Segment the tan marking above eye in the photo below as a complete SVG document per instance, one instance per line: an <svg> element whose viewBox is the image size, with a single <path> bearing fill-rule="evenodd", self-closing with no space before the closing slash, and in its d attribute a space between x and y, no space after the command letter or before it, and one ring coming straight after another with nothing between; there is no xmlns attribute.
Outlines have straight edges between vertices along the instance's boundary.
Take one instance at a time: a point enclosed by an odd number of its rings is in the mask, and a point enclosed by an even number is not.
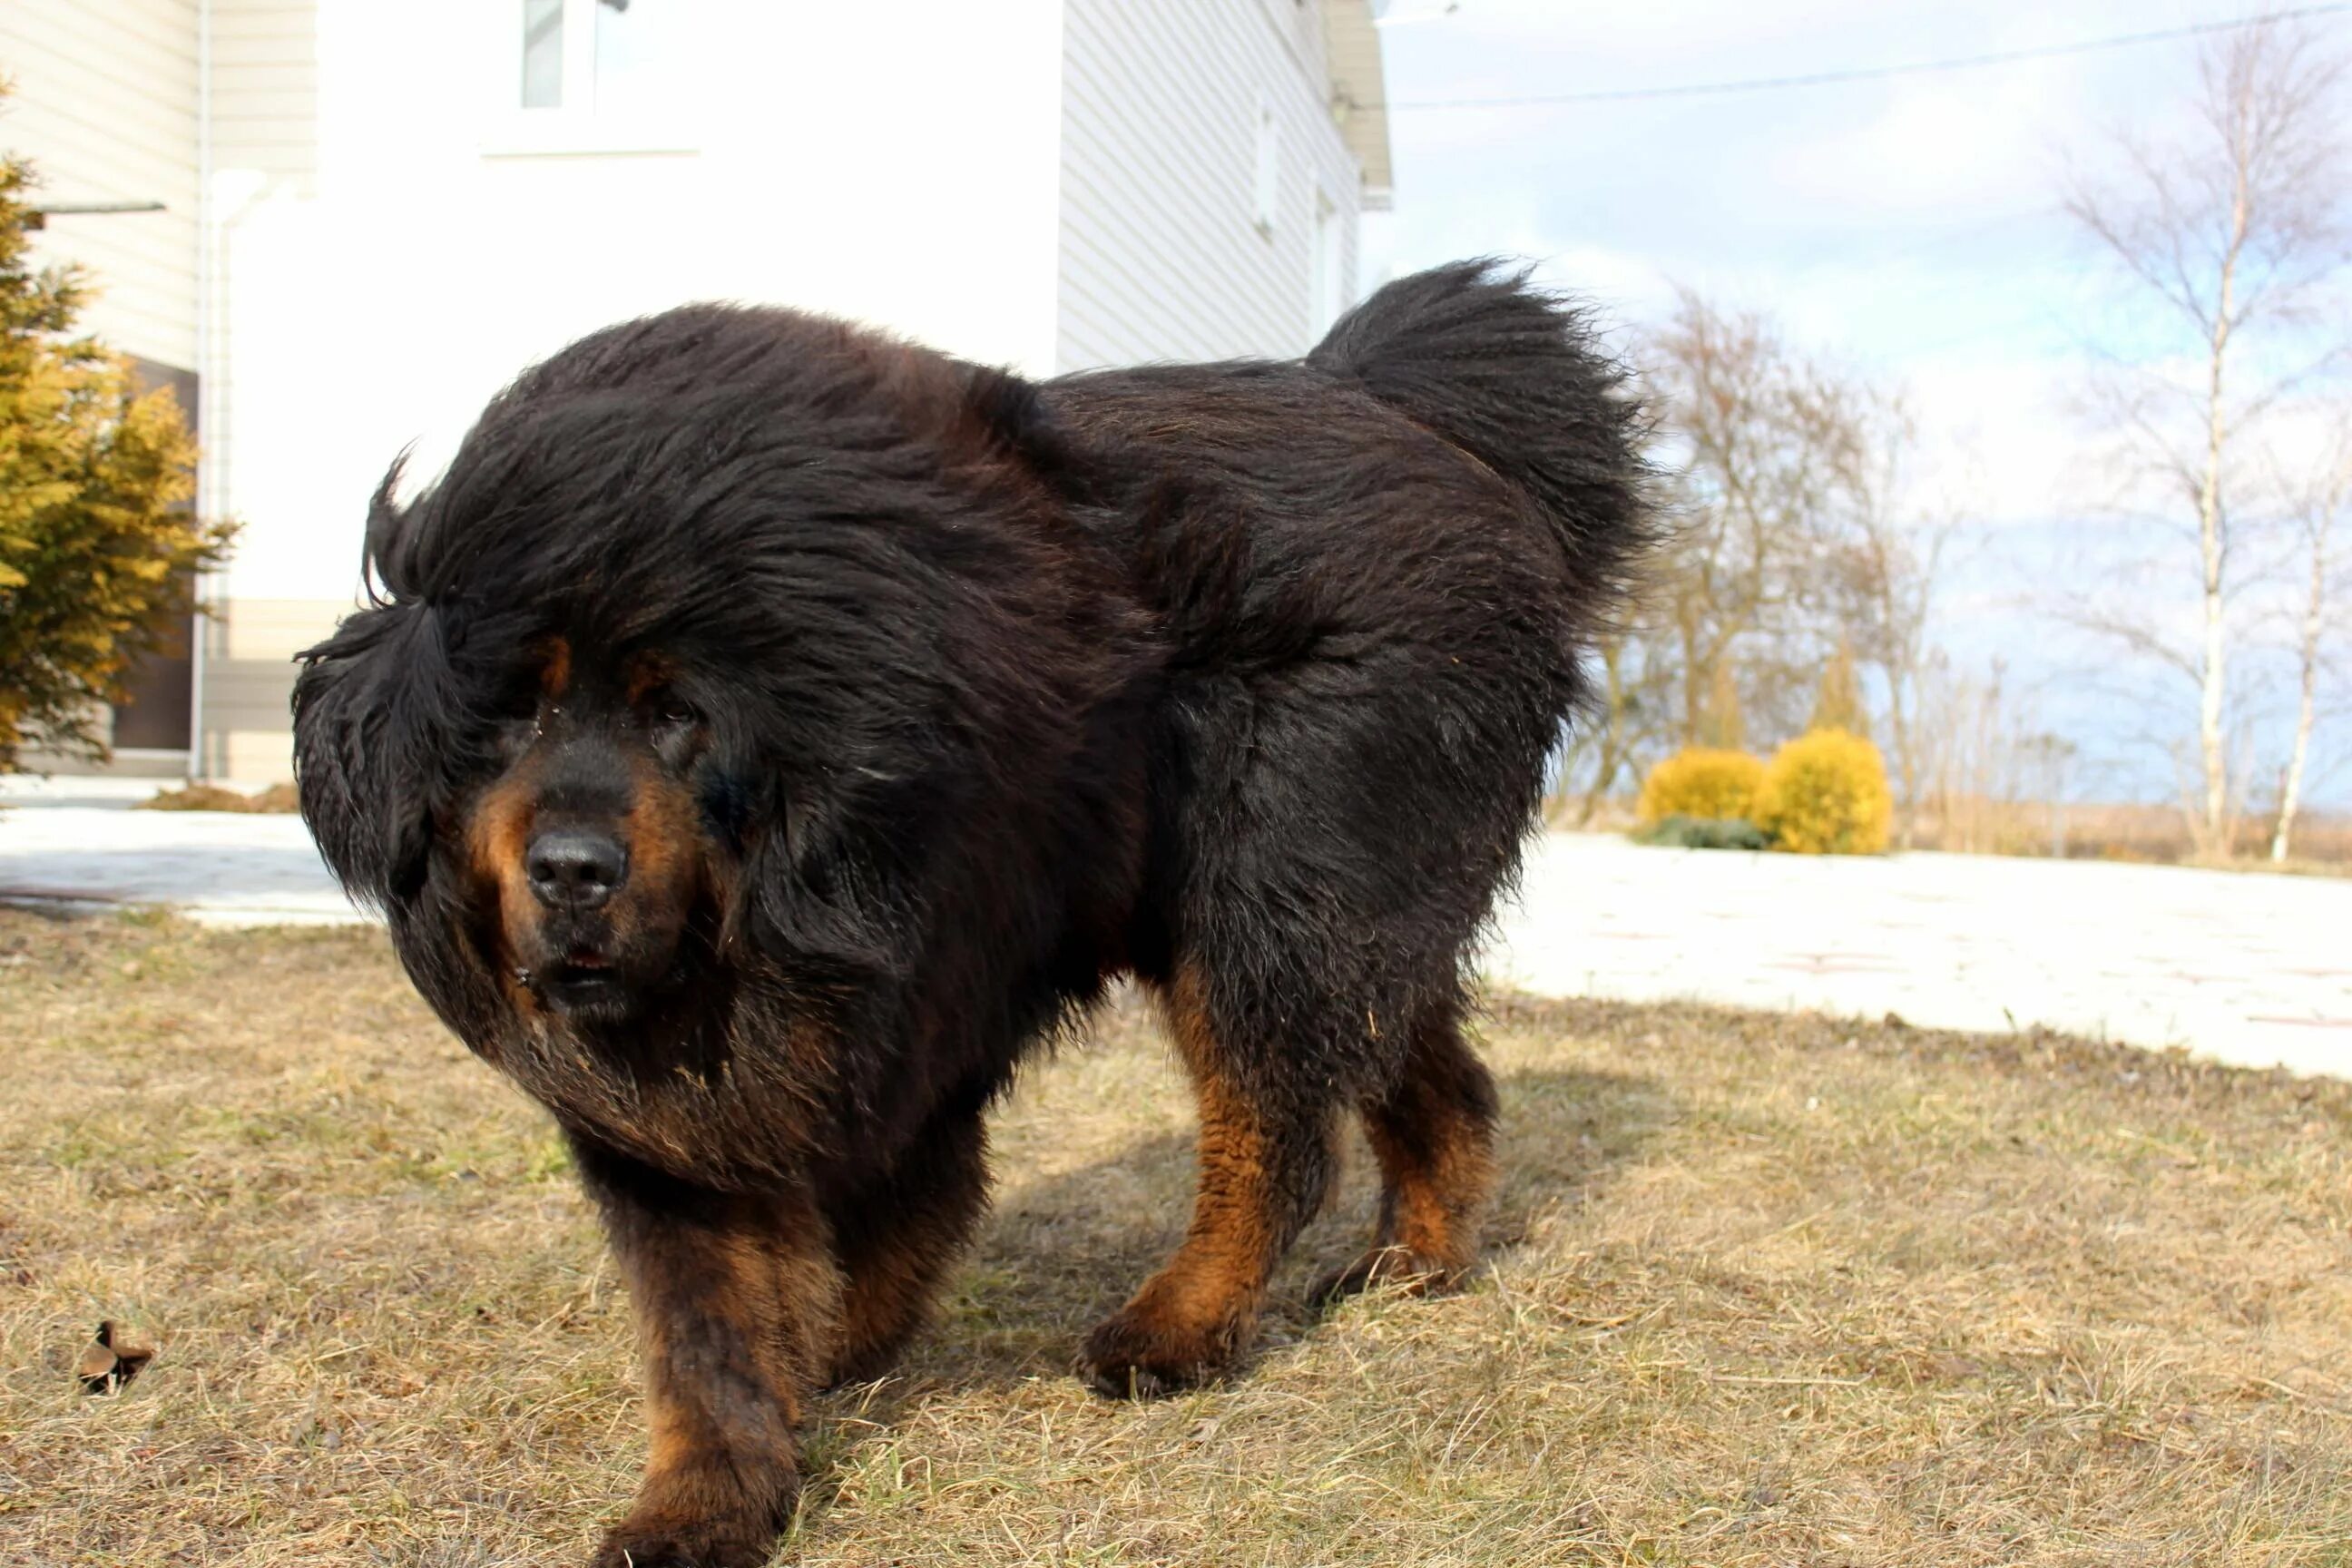
<svg viewBox="0 0 2352 1568"><path fill-rule="evenodd" d="M629 660L625 699L634 706L660 692L675 678L676 668L669 659L656 654L637 654Z"/></svg>
<svg viewBox="0 0 2352 1568"><path fill-rule="evenodd" d="M567 695L572 679L572 649L568 639L559 636L550 638L545 647L540 682L541 692L550 700L558 700Z"/></svg>

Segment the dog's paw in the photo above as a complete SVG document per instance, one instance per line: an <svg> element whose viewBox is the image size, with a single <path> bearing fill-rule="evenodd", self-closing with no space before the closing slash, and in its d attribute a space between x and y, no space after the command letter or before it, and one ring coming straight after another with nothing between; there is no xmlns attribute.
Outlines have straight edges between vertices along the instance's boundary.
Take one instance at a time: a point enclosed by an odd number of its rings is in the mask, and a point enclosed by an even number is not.
<svg viewBox="0 0 2352 1568"><path fill-rule="evenodd" d="M610 1532L590 1563L590 1568L761 1568L770 1561L777 1539L774 1531L718 1522L706 1524L651 1523L643 1526L625 1521Z"/></svg>
<svg viewBox="0 0 2352 1568"><path fill-rule="evenodd" d="M1394 1289L1414 1296L1443 1293L1457 1284L1461 1271L1402 1246L1373 1247L1346 1266L1322 1276L1310 1289L1307 1300L1318 1308L1330 1308L1355 1295L1375 1288Z"/></svg>
<svg viewBox="0 0 2352 1568"><path fill-rule="evenodd" d="M818 1384L817 1392L828 1394L851 1386L872 1383L889 1375L902 1358L906 1342L912 1337L910 1333L898 1335L883 1343L843 1348L833 1354Z"/></svg>
<svg viewBox="0 0 2352 1568"><path fill-rule="evenodd" d="M1097 1392L1114 1398L1158 1398L1205 1382L1218 1375L1234 1359L1239 1335L1232 1324L1196 1325L1172 1321L1129 1307L1099 1323L1088 1335L1080 1352L1080 1373Z"/></svg>

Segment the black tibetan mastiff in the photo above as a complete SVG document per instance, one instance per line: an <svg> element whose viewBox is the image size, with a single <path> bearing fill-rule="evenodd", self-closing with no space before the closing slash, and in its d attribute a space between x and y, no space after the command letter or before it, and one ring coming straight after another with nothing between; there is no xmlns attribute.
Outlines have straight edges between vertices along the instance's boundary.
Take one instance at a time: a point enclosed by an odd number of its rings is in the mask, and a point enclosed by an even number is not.
<svg viewBox="0 0 2352 1568"><path fill-rule="evenodd" d="M779 310L694 306L596 333L526 373L485 411L444 477L406 507L380 491L367 530L371 603L305 657L294 700L301 811L350 890L383 910L408 973L453 1030L555 1114L603 1214L638 1314L652 1436L643 1490L598 1563L746 1564L763 1561L796 1490L793 1429L810 1390L879 1373L911 1333L986 1202L985 1113L1025 1052L1126 974L1155 995L1199 1098L1198 1198L1184 1244L1083 1346L1083 1372L1108 1394L1155 1393L1214 1373L1247 1348L1276 1261L1324 1200L1342 1115L1360 1113L1383 1176L1379 1231L1325 1290L1454 1279L1470 1264L1493 1174L1494 1085L1464 1041L1465 956L1516 867L1554 748L1585 687L1579 662L1648 539L1636 409L1580 314L1486 262L1402 279L1358 307L1304 362L1139 368L1031 384L837 321Z"/></svg>

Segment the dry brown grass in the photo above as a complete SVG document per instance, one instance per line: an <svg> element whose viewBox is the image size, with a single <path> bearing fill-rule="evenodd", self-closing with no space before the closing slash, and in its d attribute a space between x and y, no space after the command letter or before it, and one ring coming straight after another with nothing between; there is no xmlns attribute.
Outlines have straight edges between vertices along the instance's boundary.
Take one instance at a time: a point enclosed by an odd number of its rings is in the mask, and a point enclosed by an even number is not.
<svg viewBox="0 0 2352 1568"><path fill-rule="evenodd" d="M2185 818L2177 807L2146 804L2103 803L2069 805L2063 813L2063 837L2066 858L2162 864L2200 864L2218 868L2329 875L2352 875L2352 819L2339 813L2304 812L2292 835L2292 859L2282 868L2268 858L2273 821L2266 815L2242 817L2233 830L2231 854L2225 858L2201 858L2191 840ZM2047 805L1956 796L1923 813L1918 847L2040 858L2050 856L2053 847L2053 824Z"/></svg>
<svg viewBox="0 0 2352 1568"><path fill-rule="evenodd" d="M1075 1339L1176 1237L1188 1178L1187 1113L1150 1029L1129 1010L1029 1078L999 1121L999 1214L899 1379L824 1400L809 1435L807 1505L790 1549L807 1563L2347 1564L2352 1549L2352 1091L2038 1037L1979 1038L1704 1010L1504 1000L1486 1032L1507 1092L1508 1177L1484 1277L1458 1299L1360 1301L1321 1324L1287 1313L1246 1379L1156 1406L1108 1405L1065 1375ZM0 911L0 1012L9 1086L0 1117L0 1563L465 1564L571 1563L625 1500L640 1451L625 1310L548 1125L437 1029L369 931L212 933L141 917L63 923ZM101 1316L162 1342L157 1361L119 1396L76 1393L75 1353ZM1354 1249L1367 1219L1361 1173L1287 1272L1287 1288Z"/></svg>
<svg viewBox="0 0 2352 1568"><path fill-rule="evenodd" d="M292 783L277 783L258 791L250 792L201 781L193 781L179 788L162 790L149 799L136 803L132 809L162 811L206 811L253 814L290 814L299 810L299 795Z"/></svg>

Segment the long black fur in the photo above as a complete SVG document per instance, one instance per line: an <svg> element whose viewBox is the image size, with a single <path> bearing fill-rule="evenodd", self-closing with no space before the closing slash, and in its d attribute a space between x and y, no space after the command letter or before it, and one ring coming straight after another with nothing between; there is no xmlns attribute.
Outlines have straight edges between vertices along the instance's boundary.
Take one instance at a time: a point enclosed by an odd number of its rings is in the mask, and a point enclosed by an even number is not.
<svg viewBox="0 0 2352 1568"><path fill-rule="evenodd" d="M372 602L305 657L294 700L302 810L343 885L386 913L402 962L447 1024L555 1112L605 1190L688 1191L805 1198L842 1248L893 1205L977 1171L978 1115L1025 1051L1120 973L1187 994L1286 1167L1277 1243L1320 1201L1321 1127L1395 1090L1414 1030L1459 1016L1468 950L1517 867L1552 752L1587 689L1580 662L1651 540L1637 409L1583 317L1493 262L1466 262L1391 283L1349 313L1304 362L1139 368L1026 384L829 321L778 310L696 306L600 331L525 374L485 412L446 475L406 507L386 479L367 530ZM708 732L684 773L711 869L666 1000L617 1028L531 1010L508 984L465 837L477 802L513 764L547 639L587 660L658 653Z"/></svg>

